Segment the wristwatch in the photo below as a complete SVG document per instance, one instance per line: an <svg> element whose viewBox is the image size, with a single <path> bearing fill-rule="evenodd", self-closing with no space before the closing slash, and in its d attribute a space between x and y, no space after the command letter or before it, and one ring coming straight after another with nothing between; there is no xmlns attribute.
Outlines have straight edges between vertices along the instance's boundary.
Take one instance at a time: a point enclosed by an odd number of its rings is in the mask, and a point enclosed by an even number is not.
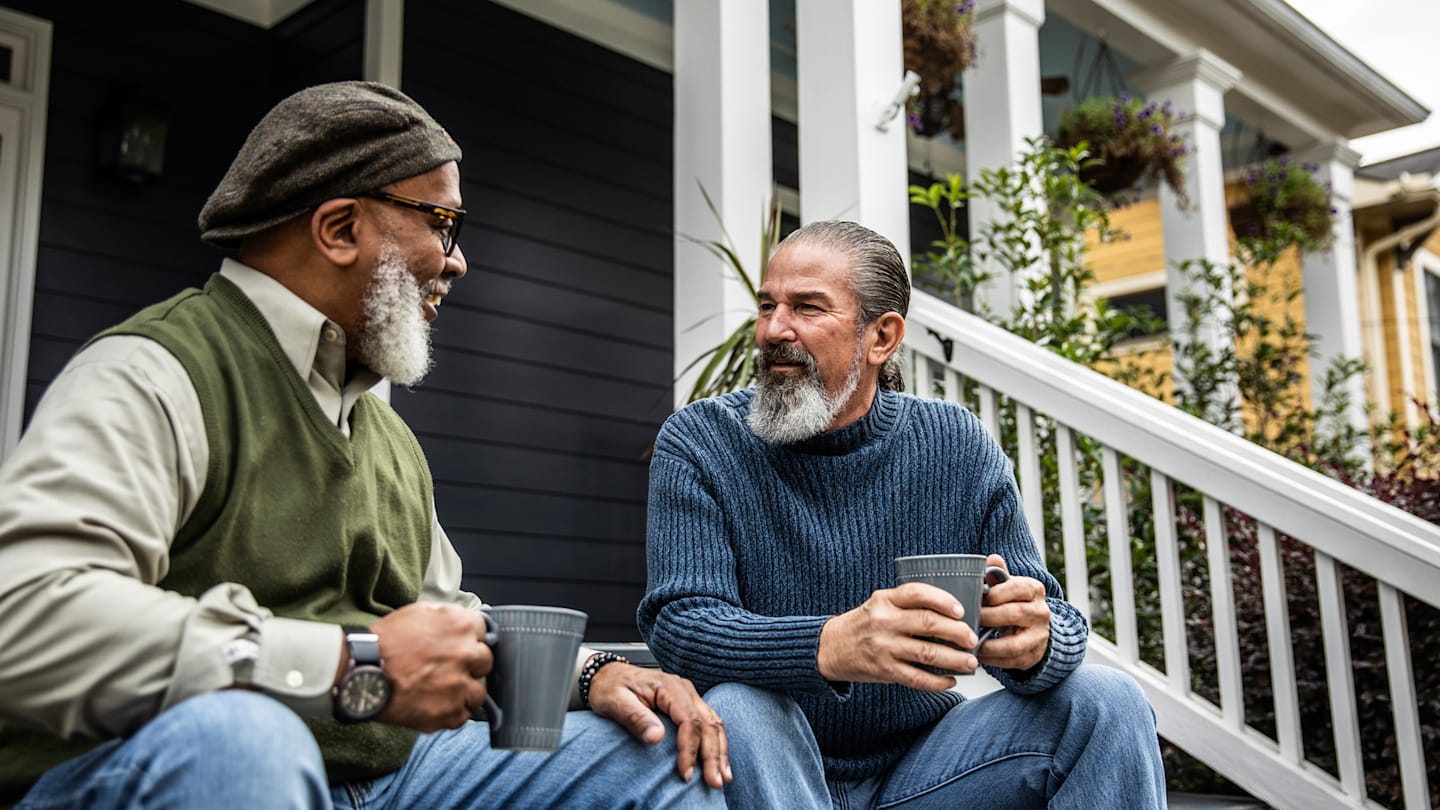
<svg viewBox="0 0 1440 810"><path fill-rule="evenodd" d="M358 723L372 720L383 711L391 695L391 685L383 669L377 635L362 627L346 627L345 631L350 660L346 670L332 691L335 718L341 723Z"/></svg>

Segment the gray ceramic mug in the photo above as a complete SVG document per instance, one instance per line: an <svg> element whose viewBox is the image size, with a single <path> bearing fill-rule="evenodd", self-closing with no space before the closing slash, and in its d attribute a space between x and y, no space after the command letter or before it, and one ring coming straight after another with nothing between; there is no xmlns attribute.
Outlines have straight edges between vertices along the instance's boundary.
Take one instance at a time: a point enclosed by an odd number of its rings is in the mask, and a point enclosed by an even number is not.
<svg viewBox="0 0 1440 810"><path fill-rule="evenodd" d="M979 625L980 608L990 586L987 580L993 575L997 585L1009 578L1004 568L986 565L987 556L976 554L937 554L900 557L894 560L897 583L922 582L938 587L954 596L964 608L963 621L977 633L978 643L968 652L977 653L986 641L1003 634L1004 630L997 628L984 628ZM943 675L964 675L973 674L924 666L927 671ZM953 647L957 646L940 639L929 639Z"/></svg>
<svg viewBox="0 0 1440 810"><path fill-rule="evenodd" d="M490 726L491 747L497 749L551 752L558 748L567 711L576 659L588 618L584 612L558 607L519 605L505 605L482 608L487 624L486 642L493 652L494 664L487 679L486 716Z"/></svg>

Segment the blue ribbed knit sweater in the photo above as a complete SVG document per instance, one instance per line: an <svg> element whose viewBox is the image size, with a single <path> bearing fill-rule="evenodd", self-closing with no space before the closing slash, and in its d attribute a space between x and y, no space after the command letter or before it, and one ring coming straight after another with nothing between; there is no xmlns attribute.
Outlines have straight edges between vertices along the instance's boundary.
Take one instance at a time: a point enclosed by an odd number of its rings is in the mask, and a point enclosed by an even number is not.
<svg viewBox="0 0 1440 810"><path fill-rule="evenodd" d="M1052 614L1050 646L1044 660L1022 680L1003 670L990 669L1008 690L1037 693L1062 680L1083 658L1088 627L1044 567L1026 526L1008 460L972 414L956 405L883 390L862 420L795 445L775 446L758 439L744 423L754 392L747 390L695 403L670 416L659 434L651 463L647 541L648 591L637 612L641 632L664 669L691 678L702 692L720 682L739 682L788 692L796 699L814 730L829 778L868 778L893 764L918 735L964 698L953 692L930 693L890 684L835 684L817 673L818 638L825 621L864 602L874 590L895 586L894 557L922 553L1000 553L1013 573L1043 582Z"/></svg>

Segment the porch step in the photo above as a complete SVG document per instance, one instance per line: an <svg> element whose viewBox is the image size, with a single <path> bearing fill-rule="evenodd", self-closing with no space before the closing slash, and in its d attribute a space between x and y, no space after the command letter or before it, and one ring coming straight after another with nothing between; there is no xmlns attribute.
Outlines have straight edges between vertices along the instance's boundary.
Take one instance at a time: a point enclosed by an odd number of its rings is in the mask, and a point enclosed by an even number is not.
<svg viewBox="0 0 1440 810"><path fill-rule="evenodd" d="M1266 810L1269 806L1247 797L1219 796L1188 793L1169 793L1168 798L1168 807L1172 810Z"/></svg>

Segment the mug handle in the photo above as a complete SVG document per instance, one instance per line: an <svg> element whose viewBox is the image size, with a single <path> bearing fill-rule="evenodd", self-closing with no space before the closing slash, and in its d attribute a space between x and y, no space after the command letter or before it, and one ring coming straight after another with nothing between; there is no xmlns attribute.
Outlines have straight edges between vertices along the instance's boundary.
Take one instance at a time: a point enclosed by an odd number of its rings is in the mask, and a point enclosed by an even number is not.
<svg viewBox="0 0 1440 810"><path fill-rule="evenodd" d="M991 586L989 580L992 575L996 578L995 584L1003 583L1009 579L1008 572L1003 568L996 566L987 566L983 574L984 580L982 591L982 598L987 595ZM977 636L977 643L972 652L977 653L986 641L1003 635L1007 628L988 628L980 627Z"/></svg>
<svg viewBox="0 0 1440 810"><path fill-rule="evenodd" d="M473 720L488 721L493 730L498 730L503 724L503 711L494 700L487 688L483 706L474 710L471 716ZM482 609L478 610L486 622L485 644L493 648L499 639L499 631L490 613Z"/></svg>

